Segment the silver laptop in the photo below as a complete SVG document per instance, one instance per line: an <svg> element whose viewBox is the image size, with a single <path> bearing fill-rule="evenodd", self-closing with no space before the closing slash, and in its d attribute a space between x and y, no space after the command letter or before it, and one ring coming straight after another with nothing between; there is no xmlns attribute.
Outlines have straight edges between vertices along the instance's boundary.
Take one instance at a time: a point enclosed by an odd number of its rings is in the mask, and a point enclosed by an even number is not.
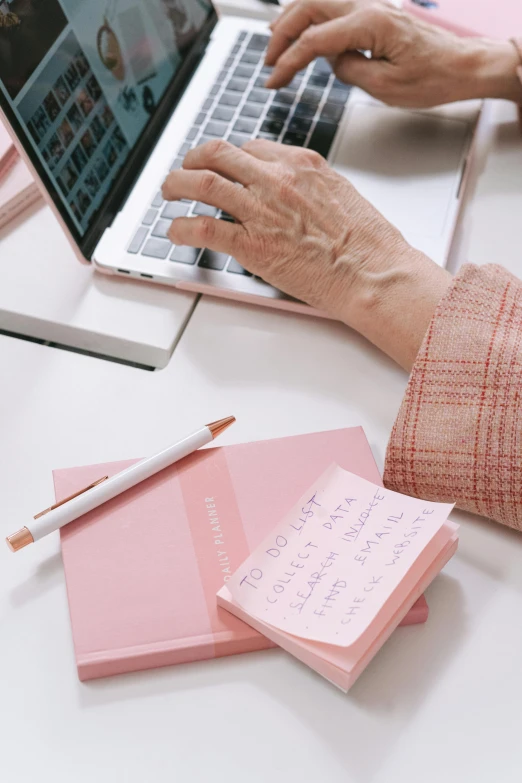
<svg viewBox="0 0 522 783"><path fill-rule="evenodd" d="M0 15L9 15L0 26L0 107L79 256L104 273L300 311L308 309L247 272L234 258L207 249L173 246L166 236L171 220L177 216L210 215L221 221L233 218L201 202L163 202L160 187L168 171L179 168L189 148L219 137L239 146L254 137L315 149L354 184L412 243L440 264L445 264L463 194L463 182L477 119L477 105L447 107L436 110L414 112L388 108L358 90L336 80L326 60L316 60L285 88L274 92L263 87L270 69L264 67L264 53L270 36L264 22L227 16L219 21L209 0L117 0L42 0L38 4L14 0L0 5Z"/></svg>

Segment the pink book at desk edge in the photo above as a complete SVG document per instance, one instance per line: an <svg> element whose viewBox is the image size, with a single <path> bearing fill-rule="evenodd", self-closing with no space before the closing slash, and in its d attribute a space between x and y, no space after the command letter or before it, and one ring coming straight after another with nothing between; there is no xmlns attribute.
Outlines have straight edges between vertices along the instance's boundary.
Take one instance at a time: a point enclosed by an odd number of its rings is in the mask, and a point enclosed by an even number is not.
<svg viewBox="0 0 522 783"><path fill-rule="evenodd" d="M217 605L216 593L248 555L284 515L302 493L333 462L376 483L382 483L369 445L362 428L358 427L201 450L62 529L61 541L78 675L81 680L275 647L274 643ZM56 499L62 499L105 475L113 475L135 460L54 471ZM422 623L427 619L428 607L422 595L404 618L402 624Z"/></svg>

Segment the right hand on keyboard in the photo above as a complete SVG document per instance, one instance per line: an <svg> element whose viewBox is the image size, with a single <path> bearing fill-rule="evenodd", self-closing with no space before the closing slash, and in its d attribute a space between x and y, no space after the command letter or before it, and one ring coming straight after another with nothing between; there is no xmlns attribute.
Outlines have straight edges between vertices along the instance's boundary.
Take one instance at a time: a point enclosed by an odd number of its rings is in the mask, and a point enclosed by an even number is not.
<svg viewBox="0 0 522 783"><path fill-rule="evenodd" d="M369 338L406 367L413 361L435 308L451 277L447 272L408 245L399 232L316 152L256 139L239 149L224 141L213 141L191 150L184 160L183 169L171 171L163 186L163 197L168 200L191 199L222 209L237 220L233 223L205 216L176 218L167 234L174 244L202 247L231 255L249 271L290 295L348 324Z"/></svg>

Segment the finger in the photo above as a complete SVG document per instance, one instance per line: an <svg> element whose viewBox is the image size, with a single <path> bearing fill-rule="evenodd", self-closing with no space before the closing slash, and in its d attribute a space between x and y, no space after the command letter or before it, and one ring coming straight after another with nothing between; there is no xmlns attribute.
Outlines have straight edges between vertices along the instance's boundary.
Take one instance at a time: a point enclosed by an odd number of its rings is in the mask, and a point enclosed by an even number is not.
<svg viewBox="0 0 522 783"><path fill-rule="evenodd" d="M262 172L258 164L254 163L250 157L244 153L242 149L222 140L214 140L190 150L186 155L183 164L183 169L208 169L234 182L238 182L245 186L257 180Z"/></svg>
<svg viewBox="0 0 522 783"><path fill-rule="evenodd" d="M173 244L189 246L199 248L205 248L235 256L241 253L244 240L245 230L241 225L208 217L199 216L194 218L187 217L177 218L172 222L168 235Z"/></svg>
<svg viewBox="0 0 522 783"><path fill-rule="evenodd" d="M242 148L244 152L250 155L260 161L271 162L281 161L289 152L290 148L277 142L273 142L265 139L255 139L244 144Z"/></svg>
<svg viewBox="0 0 522 783"><path fill-rule="evenodd" d="M241 221L246 220L251 213L250 205L251 197L240 184L231 182L212 171L206 170L189 171L181 169L171 172L167 177L162 187L163 198L170 201L185 198L201 202L222 209Z"/></svg>
<svg viewBox="0 0 522 783"><path fill-rule="evenodd" d="M390 64L381 60L368 58L359 52L352 52L341 55L331 62L332 68L337 78L346 83L359 87L369 93L373 93L373 87L385 69Z"/></svg>
<svg viewBox="0 0 522 783"><path fill-rule="evenodd" d="M297 72L303 69L318 56L331 57L336 57L348 51L373 49L374 33L370 25L361 24L356 15L333 20L317 26L308 28L299 38L278 60L271 75L266 83L267 88L276 89L289 83Z"/></svg>
<svg viewBox="0 0 522 783"><path fill-rule="evenodd" d="M267 51L265 61L267 65L273 65L287 48L311 25L319 24L350 11L350 4L346 3L342 10L340 3L327 0L301 0L288 6L273 24L272 35Z"/></svg>

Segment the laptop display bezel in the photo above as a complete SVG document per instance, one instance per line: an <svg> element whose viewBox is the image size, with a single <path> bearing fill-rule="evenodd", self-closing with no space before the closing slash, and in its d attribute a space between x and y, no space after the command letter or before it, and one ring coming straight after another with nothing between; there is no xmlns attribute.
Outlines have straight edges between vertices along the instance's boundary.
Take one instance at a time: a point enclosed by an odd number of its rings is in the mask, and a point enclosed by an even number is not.
<svg viewBox="0 0 522 783"><path fill-rule="evenodd" d="M2 91L0 89L0 107L45 188L84 258L90 261L95 248L106 228L111 224L123 205L157 141L204 54L214 28L218 20L215 8L212 4L207 19L186 55L182 65L173 77L155 111L123 165L106 197L83 235L79 232L66 207L56 186L44 167L26 132Z"/></svg>

